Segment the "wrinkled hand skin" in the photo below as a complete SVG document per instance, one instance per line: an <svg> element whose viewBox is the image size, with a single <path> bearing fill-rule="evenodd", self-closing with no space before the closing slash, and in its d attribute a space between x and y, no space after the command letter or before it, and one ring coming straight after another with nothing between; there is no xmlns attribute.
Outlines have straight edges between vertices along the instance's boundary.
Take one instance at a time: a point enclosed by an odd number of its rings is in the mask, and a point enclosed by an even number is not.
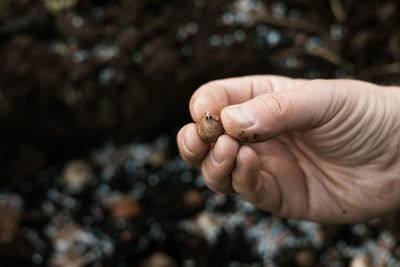
<svg viewBox="0 0 400 267"><path fill-rule="evenodd" d="M373 84L354 80L302 80L269 75L234 78L214 81L202 86L193 94L190 104L191 117L196 122L208 111L215 114L220 114L226 133L220 136L215 144L211 146L201 141L196 132L194 123L187 124L179 132L177 138L178 147L182 158L191 164L200 166L208 187L217 192L225 194L236 193L243 199L250 202L257 207L280 216L326 223L348 223L368 220L399 208L400 204L400 88ZM240 114L248 114L246 118L238 118Z"/></svg>

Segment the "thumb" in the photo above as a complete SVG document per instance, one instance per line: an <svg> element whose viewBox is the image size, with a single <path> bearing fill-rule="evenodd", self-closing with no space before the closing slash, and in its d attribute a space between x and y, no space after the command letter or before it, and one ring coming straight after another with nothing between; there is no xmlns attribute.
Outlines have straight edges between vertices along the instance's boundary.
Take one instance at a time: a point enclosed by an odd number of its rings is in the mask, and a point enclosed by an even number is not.
<svg viewBox="0 0 400 267"><path fill-rule="evenodd" d="M301 88L270 93L263 94L241 104L229 106L222 110L221 115L221 119L226 132L233 137L246 142L258 142L267 140L284 133L310 129L323 124L336 115L344 102L343 98L339 97L340 92L336 90L326 81L316 83L311 81L305 83Z"/></svg>

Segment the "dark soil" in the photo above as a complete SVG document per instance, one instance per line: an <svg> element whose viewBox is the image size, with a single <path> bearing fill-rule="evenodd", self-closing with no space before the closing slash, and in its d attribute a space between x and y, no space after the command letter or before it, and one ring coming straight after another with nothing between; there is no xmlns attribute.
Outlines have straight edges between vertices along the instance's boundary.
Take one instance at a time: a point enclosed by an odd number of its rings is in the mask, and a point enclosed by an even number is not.
<svg viewBox="0 0 400 267"><path fill-rule="evenodd" d="M24 216L19 219L25 227L17 230L10 240L0 246L0 265L13 266L27 265L32 262L33 244L27 237L31 228L39 230L50 222L42 210L46 192L54 186L62 192L63 186L54 184L54 177L59 176L66 161L78 158L87 158L107 140L122 144L134 140L149 141L164 133L172 140L180 126L189 121L188 104L190 96L198 86L213 79L250 74L275 74L311 78L353 78L385 84L400 84L400 2L392 0L346 1L337 0L315 1L308 0L268 1L176 0L170 1L144 0L78 0L75 6L56 11L49 11L49 4L57 2L66 4L68 0L2 0L0 4L0 126L0 188L5 192L23 196ZM116 253L103 259L105 267L120 262L135 263L158 250L164 251L177 262L182 262L182 255L189 254L188 258L196 258L205 253L201 266L211 266L207 258L219 259L215 253L227 255L214 265L223 267L227 259L234 260L234 256L252 263L259 255L227 245L226 250L212 250L205 240L190 236L173 238L177 220L190 217L203 208L178 212L182 207L164 209L170 204L179 202L187 188L183 187L163 199L155 198L167 189L163 188L148 192L140 204L145 214L133 223L137 229L146 229L145 221L148 216L166 221L167 244L151 246L157 248L132 254L131 244L119 243ZM97 182L87 189L89 194L76 197L82 205L96 204L99 200L91 196L101 183ZM109 216L105 215L98 226L108 236L120 235L108 223ZM236 236L223 235L217 240L226 246L226 239L235 238L234 244L244 243L240 230ZM131 187L133 183L124 181L112 188L118 191ZM52 249L45 249L40 252L42 260L51 259ZM78 218L88 211L88 207L81 207L72 217ZM48 248L53 248L51 237L43 237ZM170 145L169 156L173 158L176 154L175 145ZM129 233L137 241L139 232ZM288 255L296 254L292 248L288 249ZM180 188L177 182L167 186ZM263 7L267 11L255 16ZM285 261L289 266L295 257ZM195 244L187 250L182 249L190 244ZM128 261L118 258L131 256ZM148 215L150 209L158 214ZM339 238L347 235L339 231Z"/></svg>

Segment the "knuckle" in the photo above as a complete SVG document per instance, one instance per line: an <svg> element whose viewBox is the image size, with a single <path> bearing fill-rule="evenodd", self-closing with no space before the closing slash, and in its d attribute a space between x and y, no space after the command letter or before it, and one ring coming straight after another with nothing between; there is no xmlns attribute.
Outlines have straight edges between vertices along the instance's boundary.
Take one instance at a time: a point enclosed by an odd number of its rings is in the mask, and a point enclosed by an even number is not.
<svg viewBox="0 0 400 267"><path fill-rule="evenodd" d="M326 84L326 80L320 79L312 79L314 80L310 80L306 85L310 86L311 87L318 88L322 86L320 85L324 85Z"/></svg>
<svg viewBox="0 0 400 267"><path fill-rule="evenodd" d="M332 96L332 94L339 92L343 89L341 85L339 84L335 84L338 82L333 80L327 83L327 80L321 79L313 79L315 80L311 80L304 84L299 89L300 91L307 90L315 90L315 92L322 91L326 95Z"/></svg>
<svg viewBox="0 0 400 267"><path fill-rule="evenodd" d="M206 165L205 161L203 161L201 165L201 172L203 176L204 180L204 181L209 188L212 189L213 189L215 182L214 180L213 182L213 178L209 171L209 169Z"/></svg>
<svg viewBox="0 0 400 267"><path fill-rule="evenodd" d="M204 179L205 182L208 187L212 190L216 192L220 192L222 187L222 186L218 180L213 176L210 174L207 168L202 168L202 172Z"/></svg>
<svg viewBox="0 0 400 267"><path fill-rule="evenodd" d="M214 88L219 87L221 86L218 81L211 81L206 83L202 85L201 85L197 91L200 92L206 91L208 92L212 92Z"/></svg>
<svg viewBox="0 0 400 267"><path fill-rule="evenodd" d="M285 109L285 102L280 96L276 95L272 95L269 100L270 107L275 111L274 113L280 114L284 113Z"/></svg>
<svg viewBox="0 0 400 267"><path fill-rule="evenodd" d="M285 98L283 95L277 94L272 94L265 97L263 99L263 105L267 112L277 117L280 117L286 114L287 114L290 109L291 105L289 98Z"/></svg>
<svg viewBox="0 0 400 267"><path fill-rule="evenodd" d="M190 164L194 165L198 165L199 163L200 158L198 154L193 153L187 146L183 144L184 145L182 145L178 147L181 155L184 160Z"/></svg>
<svg viewBox="0 0 400 267"><path fill-rule="evenodd" d="M199 164L199 160L198 156L190 151L185 147L179 147L179 149L182 159L188 163L192 165L197 165Z"/></svg>
<svg viewBox="0 0 400 267"><path fill-rule="evenodd" d="M332 82L328 83L327 84L326 80L320 79L314 79L304 83L300 88L299 86L299 91L315 90L316 92L319 91L323 90L326 91L331 88Z"/></svg>
<svg viewBox="0 0 400 267"><path fill-rule="evenodd" d="M196 164L197 162L197 158L194 154L187 150L185 150L181 152L182 158L187 162L191 164Z"/></svg>
<svg viewBox="0 0 400 267"><path fill-rule="evenodd" d="M227 194L232 193L231 178L230 176L226 176L226 174L221 173L217 170L216 170L207 164L206 159L202 164L202 174L204 178L205 183L212 191L223 194Z"/></svg>

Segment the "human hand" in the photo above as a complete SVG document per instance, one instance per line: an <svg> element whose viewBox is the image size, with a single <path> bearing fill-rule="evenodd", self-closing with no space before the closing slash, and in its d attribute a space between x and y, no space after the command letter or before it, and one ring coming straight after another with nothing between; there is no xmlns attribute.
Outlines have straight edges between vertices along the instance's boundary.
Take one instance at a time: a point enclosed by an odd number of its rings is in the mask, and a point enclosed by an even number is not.
<svg viewBox="0 0 400 267"><path fill-rule="evenodd" d="M400 88L379 86L369 83L351 80L315 80L311 81L274 76L251 76L216 81L208 83L197 90L192 97L190 104L190 110L193 120L197 121L208 111L214 114L220 114L226 133L220 136L215 144L211 146L200 140L193 122L185 126L178 132L177 141L182 158L191 164L200 166L206 183L212 190L222 193L238 193L242 199L250 202L257 207L280 216L329 223L345 223L366 220L397 209L400 204Z"/></svg>

